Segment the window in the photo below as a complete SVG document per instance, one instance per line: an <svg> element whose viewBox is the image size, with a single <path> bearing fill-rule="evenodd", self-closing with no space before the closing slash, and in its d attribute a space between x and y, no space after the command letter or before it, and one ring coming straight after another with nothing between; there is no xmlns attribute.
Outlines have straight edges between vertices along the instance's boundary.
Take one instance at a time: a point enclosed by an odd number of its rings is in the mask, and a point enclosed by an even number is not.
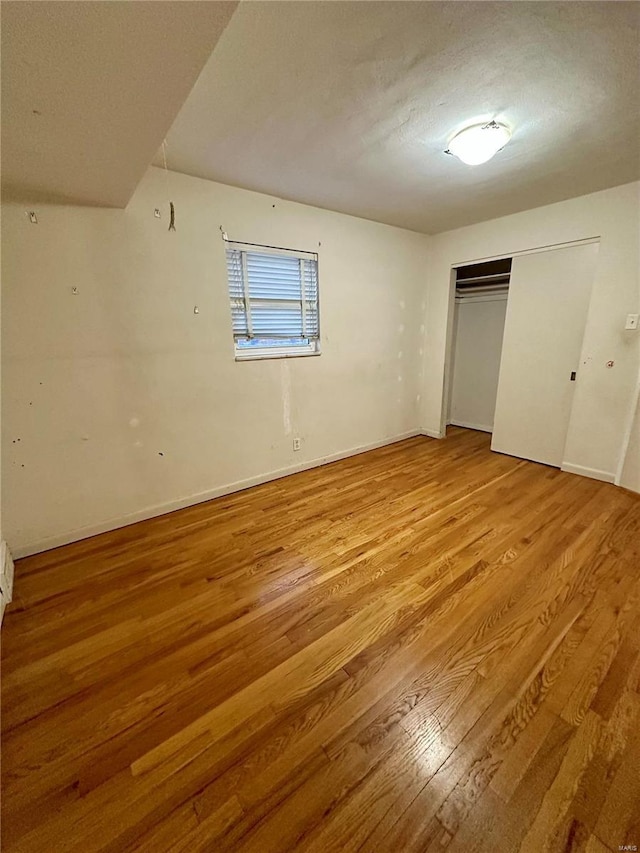
<svg viewBox="0 0 640 853"><path fill-rule="evenodd" d="M241 359L319 354L318 254L230 242L226 244L228 282L236 358Z"/></svg>

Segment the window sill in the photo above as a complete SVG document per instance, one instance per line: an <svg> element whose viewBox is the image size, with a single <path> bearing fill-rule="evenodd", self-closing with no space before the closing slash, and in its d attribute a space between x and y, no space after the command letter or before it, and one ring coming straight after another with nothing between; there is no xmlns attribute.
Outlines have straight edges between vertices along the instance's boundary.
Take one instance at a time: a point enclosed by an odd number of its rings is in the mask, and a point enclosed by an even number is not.
<svg viewBox="0 0 640 853"><path fill-rule="evenodd" d="M291 358L304 358L320 356L322 353L318 351L316 352L285 352L275 353L265 352L259 353L255 352L241 355L236 353L235 357L235 361L238 362L261 360L286 359Z"/></svg>

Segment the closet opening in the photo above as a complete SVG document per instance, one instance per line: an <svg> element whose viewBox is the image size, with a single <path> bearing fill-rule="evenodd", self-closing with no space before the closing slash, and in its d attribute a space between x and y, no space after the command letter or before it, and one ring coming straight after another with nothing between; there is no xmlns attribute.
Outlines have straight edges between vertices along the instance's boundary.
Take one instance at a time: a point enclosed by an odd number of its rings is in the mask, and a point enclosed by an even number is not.
<svg viewBox="0 0 640 853"><path fill-rule="evenodd" d="M493 429L512 259L505 258L487 262L471 264L455 268L455 291L449 391L446 423L491 433Z"/></svg>

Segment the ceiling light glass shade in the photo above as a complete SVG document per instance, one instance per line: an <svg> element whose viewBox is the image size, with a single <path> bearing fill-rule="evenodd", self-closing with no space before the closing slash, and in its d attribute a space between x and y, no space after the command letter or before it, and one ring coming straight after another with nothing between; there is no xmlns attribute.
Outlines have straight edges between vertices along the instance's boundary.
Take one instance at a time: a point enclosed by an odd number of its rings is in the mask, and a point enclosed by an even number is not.
<svg viewBox="0 0 640 853"><path fill-rule="evenodd" d="M488 161L502 148L506 145L511 136L511 131L505 126L492 121L487 124L472 126L455 135L449 144L447 152L456 156L464 163L468 165L478 165Z"/></svg>

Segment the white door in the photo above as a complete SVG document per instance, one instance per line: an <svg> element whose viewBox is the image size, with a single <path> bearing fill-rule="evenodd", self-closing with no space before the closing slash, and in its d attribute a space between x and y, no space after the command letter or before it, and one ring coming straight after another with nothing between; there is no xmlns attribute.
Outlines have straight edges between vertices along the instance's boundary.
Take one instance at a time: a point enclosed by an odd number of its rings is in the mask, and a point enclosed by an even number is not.
<svg viewBox="0 0 640 853"><path fill-rule="evenodd" d="M448 423L477 430L492 432L493 428L507 301L507 294L470 297L456 300L450 402Z"/></svg>
<svg viewBox="0 0 640 853"><path fill-rule="evenodd" d="M513 258L500 369L492 445L492 450L559 467L562 463L575 385L579 378L579 363L599 244L593 243ZM575 371L576 381L571 380Z"/></svg>

